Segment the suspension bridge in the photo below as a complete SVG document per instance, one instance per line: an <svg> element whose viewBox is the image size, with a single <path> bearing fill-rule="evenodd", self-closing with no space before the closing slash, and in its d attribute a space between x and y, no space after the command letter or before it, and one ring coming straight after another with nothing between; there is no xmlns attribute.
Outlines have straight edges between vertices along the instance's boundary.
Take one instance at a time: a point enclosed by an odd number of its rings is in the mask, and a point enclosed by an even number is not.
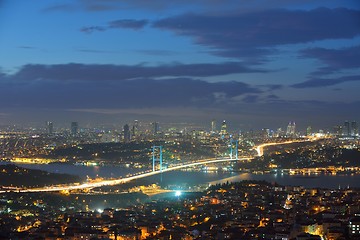
<svg viewBox="0 0 360 240"><path fill-rule="evenodd" d="M106 186L112 186L129 182L135 180L156 175L161 173L173 171L196 166L201 165L210 164L233 161L249 161L253 159L253 157L238 157L238 141L236 140L230 139L230 144L228 145L230 152L228 156L221 158L214 158L198 160L190 162L183 163L164 168L163 165L163 146L152 146L152 169L145 172L136 173L129 176L123 178L111 179L103 180L95 182L77 183L65 185L60 185L48 186L36 188L20 188L5 190L1 190L0 193L11 192L48 192L67 191L85 189L89 189ZM268 146L293 143L295 141L287 141L289 142L275 143L266 143L259 145L254 148L257 152L260 157L263 153L263 148ZM159 164L158 168L156 165L157 161Z"/></svg>

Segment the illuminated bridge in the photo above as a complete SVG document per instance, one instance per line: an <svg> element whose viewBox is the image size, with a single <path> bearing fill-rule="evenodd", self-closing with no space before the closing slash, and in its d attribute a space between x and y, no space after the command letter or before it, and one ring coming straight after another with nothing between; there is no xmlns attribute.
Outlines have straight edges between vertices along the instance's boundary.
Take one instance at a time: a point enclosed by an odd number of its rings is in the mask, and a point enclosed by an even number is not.
<svg viewBox="0 0 360 240"><path fill-rule="evenodd" d="M253 157L238 157L237 152L237 141L236 144L236 153L233 159L233 146L230 146L230 152L229 157L225 158L219 158L205 159L177 165L163 169L162 166L162 152L160 147L160 157L161 158L157 159L154 153L156 148L159 148L159 146L153 146L153 171L150 170L146 172L136 173L128 177L115 179L96 181L98 182L77 183L66 185L57 185L38 188L16 188L5 190L0 191L0 193L11 192L9 191L18 192L44 192L67 191L84 189L88 189L106 186L112 186L125 183L130 181L147 177L159 174L164 172L168 172L185 168L192 167L200 165L216 163L232 161L248 161L253 159ZM266 143L259 145L253 148L257 151L258 156L263 156L263 147L269 146L294 143L300 141L286 141L288 142L270 143ZM155 164L156 160L160 162L160 170L155 170Z"/></svg>
<svg viewBox="0 0 360 240"><path fill-rule="evenodd" d="M199 165L215 163L231 161L247 160L251 160L253 158L246 157L242 158L234 159L229 158L215 159L207 159L171 167L160 170L151 171L143 173L138 174L134 174L131 176L124 178L115 179L109 180L104 180L96 182L77 184L57 186L53 186L38 188L20 189L12 190L18 192L45 192L64 191L84 189L88 189L105 186L111 186L125 183L130 181L147 177L155 175L162 173L195 166ZM0 192L0 193L9 192L10 190L4 190Z"/></svg>

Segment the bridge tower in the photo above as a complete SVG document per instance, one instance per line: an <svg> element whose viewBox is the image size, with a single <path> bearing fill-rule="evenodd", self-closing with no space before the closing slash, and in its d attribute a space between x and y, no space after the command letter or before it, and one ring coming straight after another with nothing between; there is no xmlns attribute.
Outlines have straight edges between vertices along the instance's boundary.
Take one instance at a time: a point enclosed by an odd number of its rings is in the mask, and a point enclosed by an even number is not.
<svg viewBox="0 0 360 240"><path fill-rule="evenodd" d="M238 140L234 140L233 138L230 138L230 145L229 143L230 153L229 155L231 160L232 158L233 160L233 155L235 151L235 159L238 160Z"/></svg>
<svg viewBox="0 0 360 240"><path fill-rule="evenodd" d="M155 171L155 162L159 162L160 166L160 171L162 172L163 155L162 154L162 146L153 146L152 149L152 153L153 167L153 171Z"/></svg>

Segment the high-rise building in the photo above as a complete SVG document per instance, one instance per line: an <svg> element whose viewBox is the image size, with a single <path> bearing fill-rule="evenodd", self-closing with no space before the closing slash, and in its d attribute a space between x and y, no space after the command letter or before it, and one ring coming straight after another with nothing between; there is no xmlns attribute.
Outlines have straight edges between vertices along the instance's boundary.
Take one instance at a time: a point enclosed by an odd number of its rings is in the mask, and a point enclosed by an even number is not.
<svg viewBox="0 0 360 240"><path fill-rule="evenodd" d="M284 136L284 130L283 132L282 128L278 128L275 133L275 137L280 137Z"/></svg>
<svg viewBox="0 0 360 240"><path fill-rule="evenodd" d="M351 136L357 136L358 134L358 128L357 123L356 121L352 121L351 124L351 128L350 132Z"/></svg>
<svg viewBox="0 0 360 240"><path fill-rule="evenodd" d="M344 123L343 134L345 136L350 136L351 134L350 122L349 121L345 121Z"/></svg>
<svg viewBox="0 0 360 240"><path fill-rule="evenodd" d="M153 134L156 135L158 134L160 129L159 124L158 122L153 122Z"/></svg>
<svg viewBox="0 0 360 240"><path fill-rule="evenodd" d="M287 127L286 135L289 136L294 136L296 132L296 126L295 122L292 122L290 121Z"/></svg>
<svg viewBox="0 0 360 240"><path fill-rule="evenodd" d="M123 128L124 140L124 142L130 142L131 135L130 133L130 129L128 124L125 124Z"/></svg>
<svg viewBox="0 0 360 240"><path fill-rule="evenodd" d="M211 132L214 133L216 132L216 121L213 119L211 122Z"/></svg>
<svg viewBox="0 0 360 240"><path fill-rule="evenodd" d="M47 133L47 134L52 135L53 133L53 122L48 121L47 123L46 121Z"/></svg>
<svg viewBox="0 0 360 240"><path fill-rule="evenodd" d="M306 135L309 136L312 134L312 127L310 126L308 126L306 130Z"/></svg>
<svg viewBox="0 0 360 240"><path fill-rule="evenodd" d="M71 134L73 135L77 135L78 133L78 122L71 122Z"/></svg>
<svg viewBox="0 0 360 240"><path fill-rule="evenodd" d="M134 124L132 128L132 136L134 137L139 135L139 123L137 119L136 121L135 119Z"/></svg>
<svg viewBox="0 0 360 240"><path fill-rule="evenodd" d="M139 132L139 125L140 125L138 120L135 120L134 122L134 126L137 132L138 130Z"/></svg>
<svg viewBox="0 0 360 240"><path fill-rule="evenodd" d="M271 136L271 132L269 128L263 128L262 131L262 137L265 138L269 138Z"/></svg>
<svg viewBox="0 0 360 240"><path fill-rule="evenodd" d="M227 125L225 120L222 122L220 134L223 136L227 134Z"/></svg>
<svg viewBox="0 0 360 240"><path fill-rule="evenodd" d="M296 126L295 122L293 122L292 129L291 133L293 134L291 135L295 135L296 133Z"/></svg>
<svg viewBox="0 0 360 240"><path fill-rule="evenodd" d="M338 136L340 136L344 134L343 126L341 125L338 125L334 126L334 134Z"/></svg>

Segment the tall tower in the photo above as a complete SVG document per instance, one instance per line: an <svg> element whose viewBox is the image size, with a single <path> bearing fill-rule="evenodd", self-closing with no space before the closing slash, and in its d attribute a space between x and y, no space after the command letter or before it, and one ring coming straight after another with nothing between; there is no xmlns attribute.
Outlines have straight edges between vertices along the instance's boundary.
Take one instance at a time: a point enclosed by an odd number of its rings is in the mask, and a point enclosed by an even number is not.
<svg viewBox="0 0 360 240"><path fill-rule="evenodd" d="M157 135L159 132L159 123L157 122L153 122L153 131L154 135Z"/></svg>
<svg viewBox="0 0 360 240"><path fill-rule="evenodd" d="M289 138L289 136L294 136L296 132L296 126L295 122L292 122L290 121L287 127L286 134Z"/></svg>
<svg viewBox="0 0 360 240"><path fill-rule="evenodd" d="M296 126L295 122L293 122L291 132L292 135L295 135L296 133Z"/></svg>
<svg viewBox="0 0 360 240"><path fill-rule="evenodd" d="M350 123L349 121L346 121L344 122L343 135L347 136L350 136L351 134Z"/></svg>
<svg viewBox="0 0 360 240"><path fill-rule="evenodd" d="M48 135L52 135L53 133L53 122L48 121L47 123L46 121L47 133Z"/></svg>
<svg viewBox="0 0 360 240"><path fill-rule="evenodd" d="M343 135L344 132L343 127L342 125L337 125L335 126L334 127L334 131L333 129L335 135L339 136Z"/></svg>
<svg viewBox="0 0 360 240"><path fill-rule="evenodd" d="M124 142L130 142L130 129L128 124L125 124L123 128L124 138Z"/></svg>
<svg viewBox="0 0 360 240"><path fill-rule="evenodd" d="M291 135L292 125L292 123L291 120L287 126L286 135L289 136Z"/></svg>
<svg viewBox="0 0 360 240"><path fill-rule="evenodd" d="M222 123L221 127L221 131L220 132L222 136L223 134L223 136L227 134L227 125L225 119Z"/></svg>
<svg viewBox="0 0 360 240"><path fill-rule="evenodd" d="M312 127L310 126L308 126L306 130L307 137L308 135L309 137L312 133Z"/></svg>
<svg viewBox="0 0 360 240"><path fill-rule="evenodd" d="M74 136L78 134L78 122L71 122L71 134Z"/></svg>
<svg viewBox="0 0 360 240"><path fill-rule="evenodd" d="M216 121L213 119L211 122L211 133L215 133L216 131Z"/></svg>
<svg viewBox="0 0 360 240"><path fill-rule="evenodd" d="M356 121L352 121L351 124L351 131L350 129L351 136L357 136L358 134L358 128L357 123Z"/></svg>
<svg viewBox="0 0 360 240"><path fill-rule="evenodd" d="M139 132L139 123L137 119L136 121L135 119L134 124L132 128L132 135L133 137L138 136Z"/></svg>

